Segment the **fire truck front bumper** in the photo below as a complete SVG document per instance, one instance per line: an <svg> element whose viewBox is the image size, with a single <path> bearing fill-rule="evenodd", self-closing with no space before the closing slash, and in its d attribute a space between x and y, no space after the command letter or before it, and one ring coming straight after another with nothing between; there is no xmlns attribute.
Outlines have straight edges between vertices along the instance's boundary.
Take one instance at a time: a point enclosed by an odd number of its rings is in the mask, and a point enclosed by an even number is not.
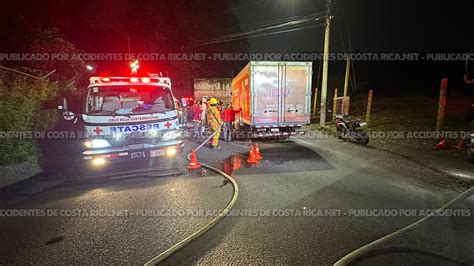
<svg viewBox="0 0 474 266"><path fill-rule="evenodd" d="M119 147L112 147L97 149L90 149L83 152L82 154L85 161L90 161L94 165L101 165L110 162L114 162L141 159L160 159L169 160L174 158L183 153L184 145L183 140L171 140L152 144L136 144Z"/></svg>

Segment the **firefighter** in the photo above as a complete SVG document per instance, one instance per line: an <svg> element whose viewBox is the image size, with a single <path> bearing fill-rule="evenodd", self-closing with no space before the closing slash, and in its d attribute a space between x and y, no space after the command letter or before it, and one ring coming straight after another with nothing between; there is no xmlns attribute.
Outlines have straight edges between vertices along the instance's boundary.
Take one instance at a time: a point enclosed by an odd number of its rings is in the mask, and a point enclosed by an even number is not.
<svg viewBox="0 0 474 266"><path fill-rule="evenodd" d="M222 124L222 121L220 115L218 108L217 110L218 100L215 98L211 98L209 101L209 107L207 110L207 118L208 124L213 133L216 132L212 139L211 146L214 149L219 149L220 147L218 144L218 142L220 134L220 128Z"/></svg>

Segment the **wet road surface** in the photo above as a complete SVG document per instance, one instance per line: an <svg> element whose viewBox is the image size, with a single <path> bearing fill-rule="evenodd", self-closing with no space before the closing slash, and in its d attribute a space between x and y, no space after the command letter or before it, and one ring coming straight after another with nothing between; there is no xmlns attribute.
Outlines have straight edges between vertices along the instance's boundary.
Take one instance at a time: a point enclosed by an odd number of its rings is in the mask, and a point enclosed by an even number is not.
<svg viewBox="0 0 474 266"><path fill-rule="evenodd" d="M442 174L400 157L377 150L332 139L296 141L267 141L259 142L263 158L256 166L246 163L249 142L222 143L222 149L216 152L204 147L198 153L199 160L217 166L235 177L240 186L240 195L230 215L199 239L165 261L166 264L223 263L283 263L330 264L351 251L365 244L419 219L420 215L389 215L383 216L366 213L375 210L402 210L419 211L437 208L466 188L461 185L448 182ZM136 164L120 166L126 169L110 169L101 175L84 175L67 171L44 175L3 190L0 199L1 209L42 211L51 215L14 217L0 217L1 240L0 263L83 263L92 264L115 263L143 263L207 223L227 204L232 194L232 187L224 178L209 171L198 170L189 172L177 169L137 171L146 167ZM400 263L409 264L474 264L474 226L472 214L468 217L439 217L374 251L360 260L362 264ZM472 210L474 205L472 198L454 207L463 210ZM195 142L188 142L188 147L197 146Z"/></svg>

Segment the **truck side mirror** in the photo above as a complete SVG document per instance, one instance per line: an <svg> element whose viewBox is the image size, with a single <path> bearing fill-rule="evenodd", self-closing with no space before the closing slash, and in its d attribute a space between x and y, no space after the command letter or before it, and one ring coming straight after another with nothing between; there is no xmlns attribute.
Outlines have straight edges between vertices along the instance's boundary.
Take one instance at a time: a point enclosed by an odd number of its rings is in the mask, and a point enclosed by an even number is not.
<svg viewBox="0 0 474 266"><path fill-rule="evenodd" d="M61 112L61 114L64 120L69 121L73 121L74 119L74 124L77 122L77 118L74 112L68 110L68 106L67 99L65 98L63 98L62 103L63 101L62 105L58 105L58 110L62 111Z"/></svg>
<svg viewBox="0 0 474 266"><path fill-rule="evenodd" d="M71 121L76 118L77 121L76 115L71 111L64 111L66 112L62 112L63 119L67 121Z"/></svg>

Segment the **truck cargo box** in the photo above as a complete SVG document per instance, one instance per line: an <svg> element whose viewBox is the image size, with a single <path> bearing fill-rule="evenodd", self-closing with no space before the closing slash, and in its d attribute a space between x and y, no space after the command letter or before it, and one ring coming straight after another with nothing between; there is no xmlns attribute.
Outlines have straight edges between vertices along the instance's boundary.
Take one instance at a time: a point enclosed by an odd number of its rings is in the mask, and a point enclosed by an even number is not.
<svg viewBox="0 0 474 266"><path fill-rule="evenodd" d="M232 81L232 101L235 109L242 108L242 111L238 117L240 124L245 124L245 130L255 132L259 135L265 135L265 133L280 133L284 132L289 133L295 132L294 127L297 128L309 124L310 121L312 62L280 62L250 61ZM273 128L270 130L261 130L266 129Z"/></svg>

